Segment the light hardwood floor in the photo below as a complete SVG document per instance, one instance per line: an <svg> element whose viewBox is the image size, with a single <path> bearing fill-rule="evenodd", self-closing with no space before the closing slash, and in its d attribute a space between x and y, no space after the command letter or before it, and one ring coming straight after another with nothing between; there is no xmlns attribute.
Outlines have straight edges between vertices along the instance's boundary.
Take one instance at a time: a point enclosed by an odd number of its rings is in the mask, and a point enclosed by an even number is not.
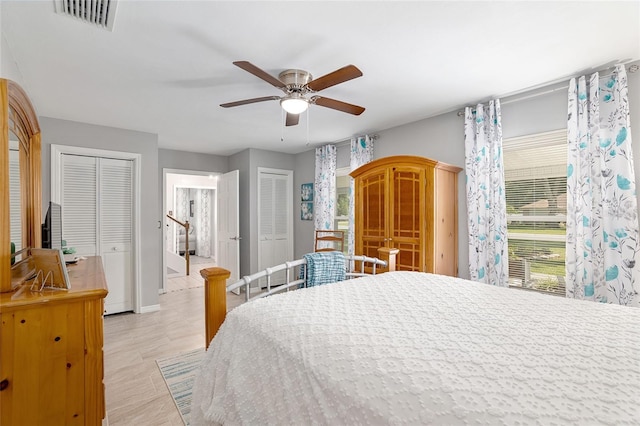
<svg viewBox="0 0 640 426"><path fill-rule="evenodd" d="M105 371L104 378L106 398L107 418L110 426L125 425L183 425L180 416L156 364L157 359L198 348L204 348L204 322L203 281L199 273L201 269L211 266L207 264L192 265L190 277L170 279L167 286L168 292L159 296L160 311L143 314L134 314L130 313L107 316L104 321L104 355ZM228 310L242 303L241 296L229 295L228 300Z"/></svg>

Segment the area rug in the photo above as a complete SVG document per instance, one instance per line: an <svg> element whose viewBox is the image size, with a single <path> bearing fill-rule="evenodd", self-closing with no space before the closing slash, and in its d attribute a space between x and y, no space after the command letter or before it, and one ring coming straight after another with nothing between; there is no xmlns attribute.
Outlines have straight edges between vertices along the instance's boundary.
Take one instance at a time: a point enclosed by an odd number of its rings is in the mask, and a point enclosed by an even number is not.
<svg viewBox="0 0 640 426"><path fill-rule="evenodd" d="M182 353L156 360L161 373L185 425L190 425L189 421L191 406L192 389L196 372L204 356L205 352L203 348L199 348L185 353Z"/></svg>

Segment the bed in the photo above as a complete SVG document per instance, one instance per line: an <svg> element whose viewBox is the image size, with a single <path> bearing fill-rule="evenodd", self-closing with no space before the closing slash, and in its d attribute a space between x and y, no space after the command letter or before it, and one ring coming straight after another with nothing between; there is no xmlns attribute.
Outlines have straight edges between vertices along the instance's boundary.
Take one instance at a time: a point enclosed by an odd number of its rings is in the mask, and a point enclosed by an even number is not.
<svg viewBox="0 0 640 426"><path fill-rule="evenodd" d="M616 424L638 424L640 415L640 309L567 299L519 290L494 287L457 278L414 272L392 272L290 292L246 303L230 312L213 340L195 382L191 410L192 424Z"/></svg>

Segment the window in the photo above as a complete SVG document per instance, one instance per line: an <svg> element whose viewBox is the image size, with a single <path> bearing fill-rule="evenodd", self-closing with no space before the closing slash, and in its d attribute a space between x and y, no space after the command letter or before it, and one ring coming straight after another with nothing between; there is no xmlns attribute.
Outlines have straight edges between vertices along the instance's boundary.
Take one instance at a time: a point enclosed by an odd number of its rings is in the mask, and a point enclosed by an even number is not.
<svg viewBox="0 0 640 426"><path fill-rule="evenodd" d="M509 286L564 295L565 287L566 195L566 170L567 162L566 129L504 140L503 144L509 251Z"/></svg>
<svg viewBox="0 0 640 426"><path fill-rule="evenodd" d="M350 184L349 167L336 170L336 191L334 229L337 230L341 230L345 231L345 236L348 234L349 220L348 221L349 209L349 200ZM344 252L348 252L348 245L345 240L344 247Z"/></svg>

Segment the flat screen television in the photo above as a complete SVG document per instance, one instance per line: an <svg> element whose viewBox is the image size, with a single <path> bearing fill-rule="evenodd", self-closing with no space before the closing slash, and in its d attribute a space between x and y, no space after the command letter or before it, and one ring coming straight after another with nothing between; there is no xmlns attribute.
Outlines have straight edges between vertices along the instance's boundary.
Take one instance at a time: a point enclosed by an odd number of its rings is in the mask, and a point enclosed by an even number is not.
<svg viewBox="0 0 640 426"><path fill-rule="evenodd" d="M53 202L49 202L49 205L45 219L45 222L42 226L42 247L45 248L62 249L62 213L61 205Z"/></svg>

